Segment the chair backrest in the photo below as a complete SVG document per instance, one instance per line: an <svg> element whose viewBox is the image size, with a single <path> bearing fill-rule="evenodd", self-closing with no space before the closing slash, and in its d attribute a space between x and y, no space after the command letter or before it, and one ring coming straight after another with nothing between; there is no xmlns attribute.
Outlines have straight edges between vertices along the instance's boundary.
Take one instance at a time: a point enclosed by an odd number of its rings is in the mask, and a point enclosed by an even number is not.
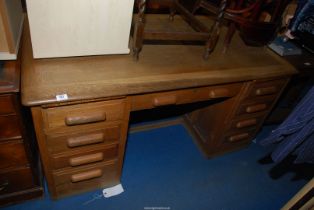
<svg viewBox="0 0 314 210"><path fill-rule="evenodd" d="M256 0L247 2L245 1L236 1L242 3L242 5L237 5L232 8L228 8L225 14L225 18L235 23L239 29L242 38L246 44L251 45L258 46L265 45L272 41L276 36L281 24L282 16L283 13L290 0Z"/></svg>

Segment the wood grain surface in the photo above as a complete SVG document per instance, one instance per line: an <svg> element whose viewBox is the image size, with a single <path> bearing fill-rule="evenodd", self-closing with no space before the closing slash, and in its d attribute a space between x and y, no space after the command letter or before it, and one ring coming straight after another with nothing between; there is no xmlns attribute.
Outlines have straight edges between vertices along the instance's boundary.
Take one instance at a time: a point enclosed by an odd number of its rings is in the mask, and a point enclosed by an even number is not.
<svg viewBox="0 0 314 210"><path fill-rule="evenodd" d="M222 38L215 50L207 61L202 59L203 46L191 45L144 45L141 55L141 59L137 62L133 61L131 55L96 56L69 58L47 59L33 59L28 27L25 27L24 36L23 56L22 67L22 103L27 106L31 106L47 104L57 102L56 95L63 94L68 94L68 101L84 100L95 99L170 90L236 82L290 75L297 73L296 69L266 48L251 47L245 46L239 37L235 36L228 52L224 54L222 52ZM158 19L156 23L163 24L166 28L168 16L154 16L148 16L147 21ZM175 18L176 25L181 23L180 18Z"/></svg>

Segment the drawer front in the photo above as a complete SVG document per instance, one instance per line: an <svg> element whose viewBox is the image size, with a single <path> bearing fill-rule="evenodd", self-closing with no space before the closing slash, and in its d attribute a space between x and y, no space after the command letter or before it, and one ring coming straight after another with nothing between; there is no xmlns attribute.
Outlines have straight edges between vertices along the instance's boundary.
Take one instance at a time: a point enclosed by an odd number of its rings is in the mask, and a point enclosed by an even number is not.
<svg viewBox="0 0 314 210"><path fill-rule="evenodd" d="M0 169L12 167L22 166L27 165L28 161L25 151L24 146L22 141L11 141L4 143L0 143Z"/></svg>
<svg viewBox="0 0 314 210"><path fill-rule="evenodd" d="M58 196L62 196L87 191L91 189L109 187L107 186L112 186L119 183L119 177L118 168L116 162L112 162L104 164L99 164L95 166L89 167L85 167L84 169L76 170L65 170L61 172L54 172L54 178L56 185L56 191Z"/></svg>
<svg viewBox="0 0 314 210"><path fill-rule="evenodd" d="M14 138L21 138L21 134L19 122L17 116L13 115L8 115L10 116L0 116L0 141L2 140L6 140Z"/></svg>
<svg viewBox="0 0 314 210"><path fill-rule="evenodd" d="M108 126L105 128L99 128L95 129L93 128L89 130L85 130L81 132L70 133L58 135L57 134L47 135L47 141L48 149L50 153L54 154L62 152L71 151L83 148L88 149L96 145L100 146L108 144L119 141L120 137L121 129L121 124L114 125Z"/></svg>
<svg viewBox="0 0 314 210"><path fill-rule="evenodd" d="M257 129L263 121L264 117L264 114L260 115L251 115L247 117L243 118L238 118L232 121L229 128L230 131L236 131L250 129Z"/></svg>
<svg viewBox="0 0 314 210"><path fill-rule="evenodd" d="M68 167L72 167L73 168L89 164L103 162L116 159L118 158L118 146L119 145L115 144L114 145L104 146L106 147L99 148L92 150L81 150L74 153L68 153L56 155L52 156L52 165L54 169L59 169Z"/></svg>
<svg viewBox="0 0 314 210"><path fill-rule="evenodd" d="M3 195L16 192L23 190L26 190L35 186L33 180L31 169L27 167L23 168L18 168L18 169L2 173L0 171L0 195Z"/></svg>
<svg viewBox="0 0 314 210"><path fill-rule="evenodd" d="M243 115L254 114L260 114L269 110L274 102L276 98L277 97L271 96L265 96L267 97L262 97L257 99L246 102L242 104L241 104L236 113L237 116Z"/></svg>
<svg viewBox="0 0 314 210"><path fill-rule="evenodd" d="M0 115L9 114L15 113L15 110L12 96L8 95L2 95L4 96L0 96Z"/></svg>
<svg viewBox="0 0 314 210"><path fill-rule="evenodd" d="M286 79L279 79L277 80L268 81L258 82L254 83L251 87L248 93L247 98L253 99L253 98L261 96L272 95L276 95L280 93L281 91L285 86L288 80Z"/></svg>
<svg viewBox="0 0 314 210"><path fill-rule="evenodd" d="M256 129L252 128L254 129L249 129L241 131L231 131L226 134L224 138L224 144L231 145L244 142L250 142L256 133Z"/></svg>
<svg viewBox="0 0 314 210"><path fill-rule="evenodd" d="M204 101L212 99L230 97L235 96L239 91L242 85L240 84L230 84L232 85L216 86L190 89L186 90L182 90L163 92L149 94L132 96L131 99L131 109L132 111L155 108L162 106L190 103L200 101Z"/></svg>
<svg viewBox="0 0 314 210"><path fill-rule="evenodd" d="M119 120L122 120L124 115L124 108L125 104L123 100L113 100L105 102L99 102L83 104L65 106L53 108L48 108L43 111L44 118L45 122L45 127L46 131L52 131L55 129L70 129L74 127L78 130L82 130L81 126L87 125L107 122Z"/></svg>

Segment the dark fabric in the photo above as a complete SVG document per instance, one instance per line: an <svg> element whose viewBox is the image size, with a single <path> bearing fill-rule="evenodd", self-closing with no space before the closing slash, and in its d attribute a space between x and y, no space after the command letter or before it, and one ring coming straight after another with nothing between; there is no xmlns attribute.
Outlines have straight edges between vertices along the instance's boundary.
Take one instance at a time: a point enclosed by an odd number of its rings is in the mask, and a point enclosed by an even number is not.
<svg viewBox="0 0 314 210"><path fill-rule="evenodd" d="M278 144L272 153L272 158L276 163L281 161L290 154L295 154L297 157L295 161L297 163L307 162L310 163L314 163L314 87L312 87L306 95L289 116L277 129L273 130L271 134L267 138L260 141L260 144L263 145Z"/></svg>

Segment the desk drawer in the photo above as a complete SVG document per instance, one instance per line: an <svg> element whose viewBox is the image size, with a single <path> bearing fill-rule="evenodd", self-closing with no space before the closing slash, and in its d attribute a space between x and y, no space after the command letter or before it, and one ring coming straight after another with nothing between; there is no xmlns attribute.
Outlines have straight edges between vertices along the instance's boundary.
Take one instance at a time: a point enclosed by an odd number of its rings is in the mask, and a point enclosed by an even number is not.
<svg viewBox="0 0 314 210"><path fill-rule="evenodd" d="M5 172L0 172L0 195L5 194L7 194L17 192L21 190L25 190L30 189L35 186L33 181L33 177L31 169L28 167L24 167L22 168L16 168L16 169Z"/></svg>
<svg viewBox="0 0 314 210"><path fill-rule="evenodd" d="M7 116L0 116L0 141L2 140L6 140L14 138L14 139L21 138L21 133L20 128L19 121L16 115L11 115Z"/></svg>
<svg viewBox="0 0 314 210"><path fill-rule="evenodd" d="M256 82L252 85L248 92L247 98L253 99L253 98L261 96L272 95L278 95L285 86L288 81L287 79L278 79L276 80L266 81L262 81Z"/></svg>
<svg viewBox="0 0 314 210"><path fill-rule="evenodd" d="M251 115L243 118L237 118L231 122L229 129L231 131L236 131L243 130L247 129L258 128L263 121L265 115L264 114L261 114L257 115Z"/></svg>
<svg viewBox="0 0 314 210"><path fill-rule="evenodd" d="M92 150L85 150L87 149L77 151L73 153L65 153L52 156L51 160L53 168L55 169L59 169L67 167L74 167L72 168L78 167L89 164L102 162L110 160L113 160L118 158L118 144L112 144L114 145L110 145L95 148Z"/></svg>
<svg viewBox="0 0 314 210"><path fill-rule="evenodd" d="M0 96L0 115L9 114L15 113L15 110L12 96L10 95L2 95L4 96Z"/></svg>
<svg viewBox="0 0 314 210"><path fill-rule="evenodd" d="M23 166L28 164L28 160L26 155L23 143L21 140L17 140L19 141L11 141L4 143L0 143L0 169L12 167Z"/></svg>
<svg viewBox="0 0 314 210"><path fill-rule="evenodd" d="M110 100L112 101L98 102L74 105L65 106L53 108L48 108L43 111L44 118L46 131L53 131L57 129L64 129L66 132L66 129L76 127L78 131L82 129L80 126L107 122L119 120L123 120L125 105L124 100Z"/></svg>
<svg viewBox="0 0 314 210"><path fill-rule="evenodd" d="M118 167L116 162L112 161L104 164L99 164L87 167L83 169L75 170L77 169L71 170L66 170L59 172L55 172L53 174L56 186L56 191L59 196L62 195L77 193L97 188L102 188L115 185L119 183L119 173Z"/></svg>
<svg viewBox="0 0 314 210"><path fill-rule="evenodd" d="M171 91L154 93L141 95L131 96L131 109L132 111L155 108L162 106L181 104L191 103L193 102L204 101L212 99L230 97L235 96L239 91L242 85L240 84L231 84L229 85L215 86L199 88Z"/></svg>
<svg viewBox="0 0 314 210"><path fill-rule="evenodd" d="M226 134L224 138L224 143L222 144L230 145L239 143L244 142L250 142L256 133L256 129L252 128L253 129L248 129L241 131L231 131Z"/></svg>
<svg viewBox="0 0 314 210"><path fill-rule="evenodd" d="M108 144L115 142L119 142L121 131L121 124L112 124L114 125L109 125L103 129L103 126L95 128L87 129L80 132L69 133L61 134L55 134L47 135L47 141L48 149L52 154L69 151L75 150L83 148L87 149L96 145L100 146Z"/></svg>
<svg viewBox="0 0 314 210"><path fill-rule="evenodd" d="M243 115L254 114L260 114L270 110L269 109L273 106L272 105L275 101L276 97L272 96L263 96L265 97L256 98L255 100L251 100L243 103L244 104L241 104L236 113L237 116Z"/></svg>

